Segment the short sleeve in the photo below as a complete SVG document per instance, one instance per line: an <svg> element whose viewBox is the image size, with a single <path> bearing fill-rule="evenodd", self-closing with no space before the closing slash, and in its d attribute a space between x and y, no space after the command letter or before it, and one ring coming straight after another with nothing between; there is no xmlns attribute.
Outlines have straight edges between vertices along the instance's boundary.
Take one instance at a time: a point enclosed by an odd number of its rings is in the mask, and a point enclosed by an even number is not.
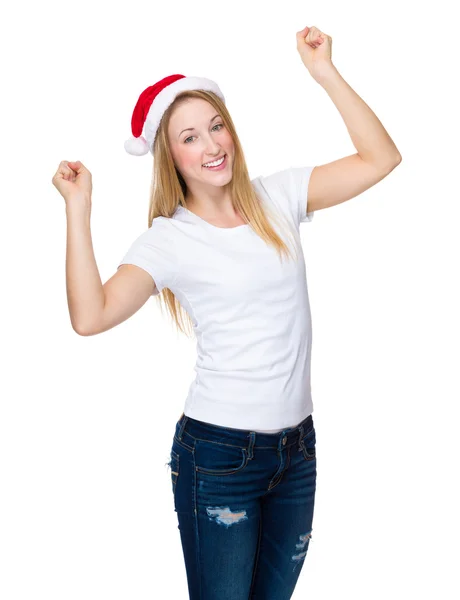
<svg viewBox="0 0 460 600"><path fill-rule="evenodd" d="M155 282L156 289L152 295L158 295L164 287L170 287L176 278L177 266L176 254L174 241L172 238L173 228L169 228L166 224L159 220L154 219L150 228L142 233L131 245L118 265L117 269L124 264L133 264L143 269L149 273Z"/></svg>
<svg viewBox="0 0 460 600"><path fill-rule="evenodd" d="M283 212L288 212L296 225L299 226L301 222L311 222L314 216L314 211L307 213L308 189L311 174L315 166L309 166L307 167L293 167L276 172L268 176L259 178L261 182L273 200Z"/></svg>

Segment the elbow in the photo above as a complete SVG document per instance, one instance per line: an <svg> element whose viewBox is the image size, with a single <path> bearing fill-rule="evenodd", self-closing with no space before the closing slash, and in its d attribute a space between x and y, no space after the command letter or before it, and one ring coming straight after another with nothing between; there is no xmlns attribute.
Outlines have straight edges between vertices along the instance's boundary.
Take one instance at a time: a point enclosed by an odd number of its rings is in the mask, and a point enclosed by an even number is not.
<svg viewBox="0 0 460 600"><path fill-rule="evenodd" d="M82 329L78 327L79 328L75 327L73 329L79 336L86 337L90 335L89 333Z"/></svg>
<svg viewBox="0 0 460 600"><path fill-rule="evenodd" d="M400 154L398 154L398 155L391 160L391 161L386 164L385 169L385 173L388 174L392 172L401 162L402 158Z"/></svg>
<svg viewBox="0 0 460 600"><path fill-rule="evenodd" d="M89 337L97 334L103 331L101 319L98 318L94 319L79 319L74 315L70 315L71 325L74 331L80 336L85 337Z"/></svg>
<svg viewBox="0 0 460 600"><path fill-rule="evenodd" d="M400 164L402 160L402 157L400 153L398 151L396 155L393 159L391 165L392 163L392 168L394 168Z"/></svg>
<svg viewBox="0 0 460 600"><path fill-rule="evenodd" d="M88 337L94 335L96 332L94 330L87 327L82 326L79 324L73 324L72 322L72 327L75 332L80 336L84 337Z"/></svg>

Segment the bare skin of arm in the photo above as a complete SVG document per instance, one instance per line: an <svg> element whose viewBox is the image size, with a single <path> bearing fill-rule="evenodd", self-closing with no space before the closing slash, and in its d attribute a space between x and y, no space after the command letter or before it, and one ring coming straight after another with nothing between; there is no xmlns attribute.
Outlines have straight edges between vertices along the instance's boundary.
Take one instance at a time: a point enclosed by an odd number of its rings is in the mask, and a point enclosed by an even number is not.
<svg viewBox="0 0 460 600"><path fill-rule="evenodd" d="M126 320L138 311L149 299L156 288L151 275L141 268L135 265L123 264L118 270L103 286L105 302L99 319L97 319L93 326L86 330L83 335L93 335L104 332L118 325Z"/></svg>
<svg viewBox="0 0 460 600"><path fill-rule="evenodd" d="M104 332L125 321L141 308L156 289L154 281L149 273L137 266L128 264L121 265L115 274L103 285L101 280L94 254L92 242L89 217L86 211L67 209L67 218L66 286L69 311L73 329L81 336L90 336Z"/></svg>
<svg viewBox="0 0 460 600"><path fill-rule="evenodd" d="M63 160L59 165L51 181L65 201L67 222L66 269L66 286L68 306L72 327L79 335L89 336L104 332L125 321L143 306L156 289L155 283L150 274L136 265L122 264L117 271L106 283L102 284L94 253L90 225L92 198L92 174L81 161L70 162Z"/></svg>

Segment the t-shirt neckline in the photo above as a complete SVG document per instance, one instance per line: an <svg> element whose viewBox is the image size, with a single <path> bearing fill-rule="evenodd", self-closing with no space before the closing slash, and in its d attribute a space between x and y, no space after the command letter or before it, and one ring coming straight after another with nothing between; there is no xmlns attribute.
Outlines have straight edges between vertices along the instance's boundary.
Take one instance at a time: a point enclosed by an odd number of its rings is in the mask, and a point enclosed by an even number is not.
<svg viewBox="0 0 460 600"><path fill-rule="evenodd" d="M216 226L210 223L191 211L185 207L180 204L178 208L183 210L194 220L198 223L215 231L223 231L225 232L239 230L244 230L251 226L248 224L244 224L233 227L222 227Z"/></svg>

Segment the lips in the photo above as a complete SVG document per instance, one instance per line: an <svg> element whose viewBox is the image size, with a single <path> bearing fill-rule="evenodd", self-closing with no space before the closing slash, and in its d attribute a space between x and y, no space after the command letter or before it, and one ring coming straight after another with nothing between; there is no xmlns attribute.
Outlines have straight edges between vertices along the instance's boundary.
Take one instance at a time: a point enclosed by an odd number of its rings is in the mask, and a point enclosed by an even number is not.
<svg viewBox="0 0 460 600"><path fill-rule="evenodd" d="M208 163L211 162L215 162L219 160L220 160L226 156L226 154L223 155L212 161L208 161ZM203 168L208 168L206 167L203 165L202 164Z"/></svg>

